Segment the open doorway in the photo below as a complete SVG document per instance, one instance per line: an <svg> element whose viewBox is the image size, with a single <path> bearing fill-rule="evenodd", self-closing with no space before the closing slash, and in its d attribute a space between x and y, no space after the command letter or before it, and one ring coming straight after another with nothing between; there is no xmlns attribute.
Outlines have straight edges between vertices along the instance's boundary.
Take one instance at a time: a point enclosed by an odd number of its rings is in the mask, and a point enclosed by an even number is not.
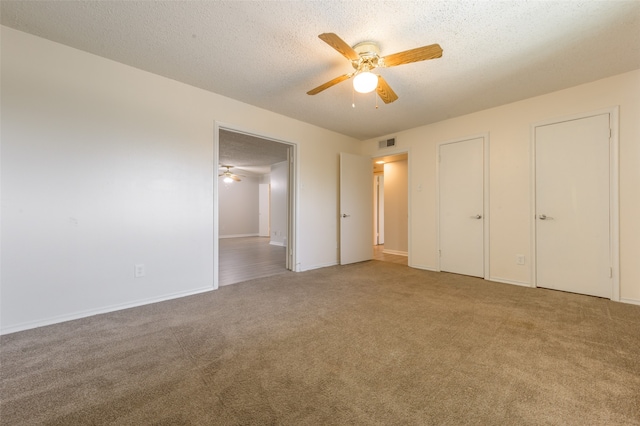
<svg viewBox="0 0 640 426"><path fill-rule="evenodd" d="M402 154L390 155L373 159L373 166L374 174L373 178L374 204L373 208L374 222L374 259L407 265L408 261L409 242L408 219L408 154Z"/></svg>
<svg viewBox="0 0 640 426"><path fill-rule="evenodd" d="M217 287L258 278L280 274L294 269L295 247L295 194L294 190L295 166L295 145L263 136L253 134L226 126L216 126L215 156L217 167L214 196L214 255L217 260L214 264L214 286Z"/></svg>

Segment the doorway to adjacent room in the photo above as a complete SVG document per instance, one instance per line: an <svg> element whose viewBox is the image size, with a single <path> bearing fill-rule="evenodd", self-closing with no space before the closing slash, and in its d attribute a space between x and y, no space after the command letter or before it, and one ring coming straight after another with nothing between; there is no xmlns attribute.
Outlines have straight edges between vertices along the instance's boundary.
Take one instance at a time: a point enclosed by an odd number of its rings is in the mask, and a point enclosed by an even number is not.
<svg viewBox="0 0 640 426"><path fill-rule="evenodd" d="M214 195L214 257L214 287L285 273L295 269L295 163L296 145L228 126L216 125L215 155L217 174Z"/></svg>

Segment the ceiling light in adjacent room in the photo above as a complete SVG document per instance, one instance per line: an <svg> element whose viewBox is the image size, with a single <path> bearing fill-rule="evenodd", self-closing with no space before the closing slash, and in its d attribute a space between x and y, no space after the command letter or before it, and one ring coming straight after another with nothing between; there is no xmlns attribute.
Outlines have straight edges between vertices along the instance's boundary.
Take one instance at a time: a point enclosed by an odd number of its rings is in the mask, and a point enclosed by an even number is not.
<svg viewBox="0 0 640 426"><path fill-rule="evenodd" d="M227 176L223 179L224 183L232 183L233 181L233 179L231 177Z"/></svg>

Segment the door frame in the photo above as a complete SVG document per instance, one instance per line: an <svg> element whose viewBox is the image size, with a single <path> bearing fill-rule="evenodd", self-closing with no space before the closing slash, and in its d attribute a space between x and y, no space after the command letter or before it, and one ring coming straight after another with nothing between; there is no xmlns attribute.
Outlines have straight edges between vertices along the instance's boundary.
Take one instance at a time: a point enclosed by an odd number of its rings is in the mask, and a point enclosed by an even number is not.
<svg viewBox="0 0 640 426"><path fill-rule="evenodd" d="M396 148L387 150L383 153L379 152L371 155L372 166L374 160L385 157L406 154L407 156L407 193L408 231L407 263L410 268L413 264L412 253L412 241L413 237L412 228L412 172L412 157L410 148Z"/></svg>
<svg viewBox="0 0 640 426"><path fill-rule="evenodd" d="M483 265L484 263L483 279L488 280L490 276L490 266L489 215L489 204L490 200L489 193L489 182L490 132L475 134L464 137L438 142L436 144L436 225L437 229L436 236L436 252L437 262L436 271L441 273L441 263L440 250L441 250L440 231L440 148L444 145L466 141L481 138L483 139L483 238Z"/></svg>
<svg viewBox="0 0 640 426"><path fill-rule="evenodd" d="M297 184L299 171L297 151L298 147L297 143L284 140L278 137L271 136L235 125L214 121L213 162L213 253L214 260L213 265L213 289L219 289L219 197L217 173L219 160L220 130L225 130L288 145L288 187L287 196L288 200L287 217L287 242L286 265L289 270L299 272L298 255L298 239L297 228L299 207L298 202Z"/></svg>
<svg viewBox="0 0 640 426"><path fill-rule="evenodd" d="M612 285L611 300L620 302L619 261L619 136L619 105L608 108L539 121L530 125L530 152L531 162L530 179L531 211L530 215L531 223L531 287L537 287L537 261L536 257L537 245L536 238L537 232L536 207L536 128L539 127L587 118L604 114L609 114L610 135L609 144L609 239L609 248Z"/></svg>

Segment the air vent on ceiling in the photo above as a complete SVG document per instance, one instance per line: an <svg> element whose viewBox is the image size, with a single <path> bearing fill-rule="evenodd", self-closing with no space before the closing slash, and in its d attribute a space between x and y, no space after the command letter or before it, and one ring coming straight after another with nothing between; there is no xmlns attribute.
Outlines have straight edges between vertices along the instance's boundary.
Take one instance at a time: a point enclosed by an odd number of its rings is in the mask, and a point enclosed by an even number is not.
<svg viewBox="0 0 640 426"><path fill-rule="evenodd" d="M396 140L395 138L392 138L388 139L379 141L379 149L385 148L392 147L396 145Z"/></svg>

